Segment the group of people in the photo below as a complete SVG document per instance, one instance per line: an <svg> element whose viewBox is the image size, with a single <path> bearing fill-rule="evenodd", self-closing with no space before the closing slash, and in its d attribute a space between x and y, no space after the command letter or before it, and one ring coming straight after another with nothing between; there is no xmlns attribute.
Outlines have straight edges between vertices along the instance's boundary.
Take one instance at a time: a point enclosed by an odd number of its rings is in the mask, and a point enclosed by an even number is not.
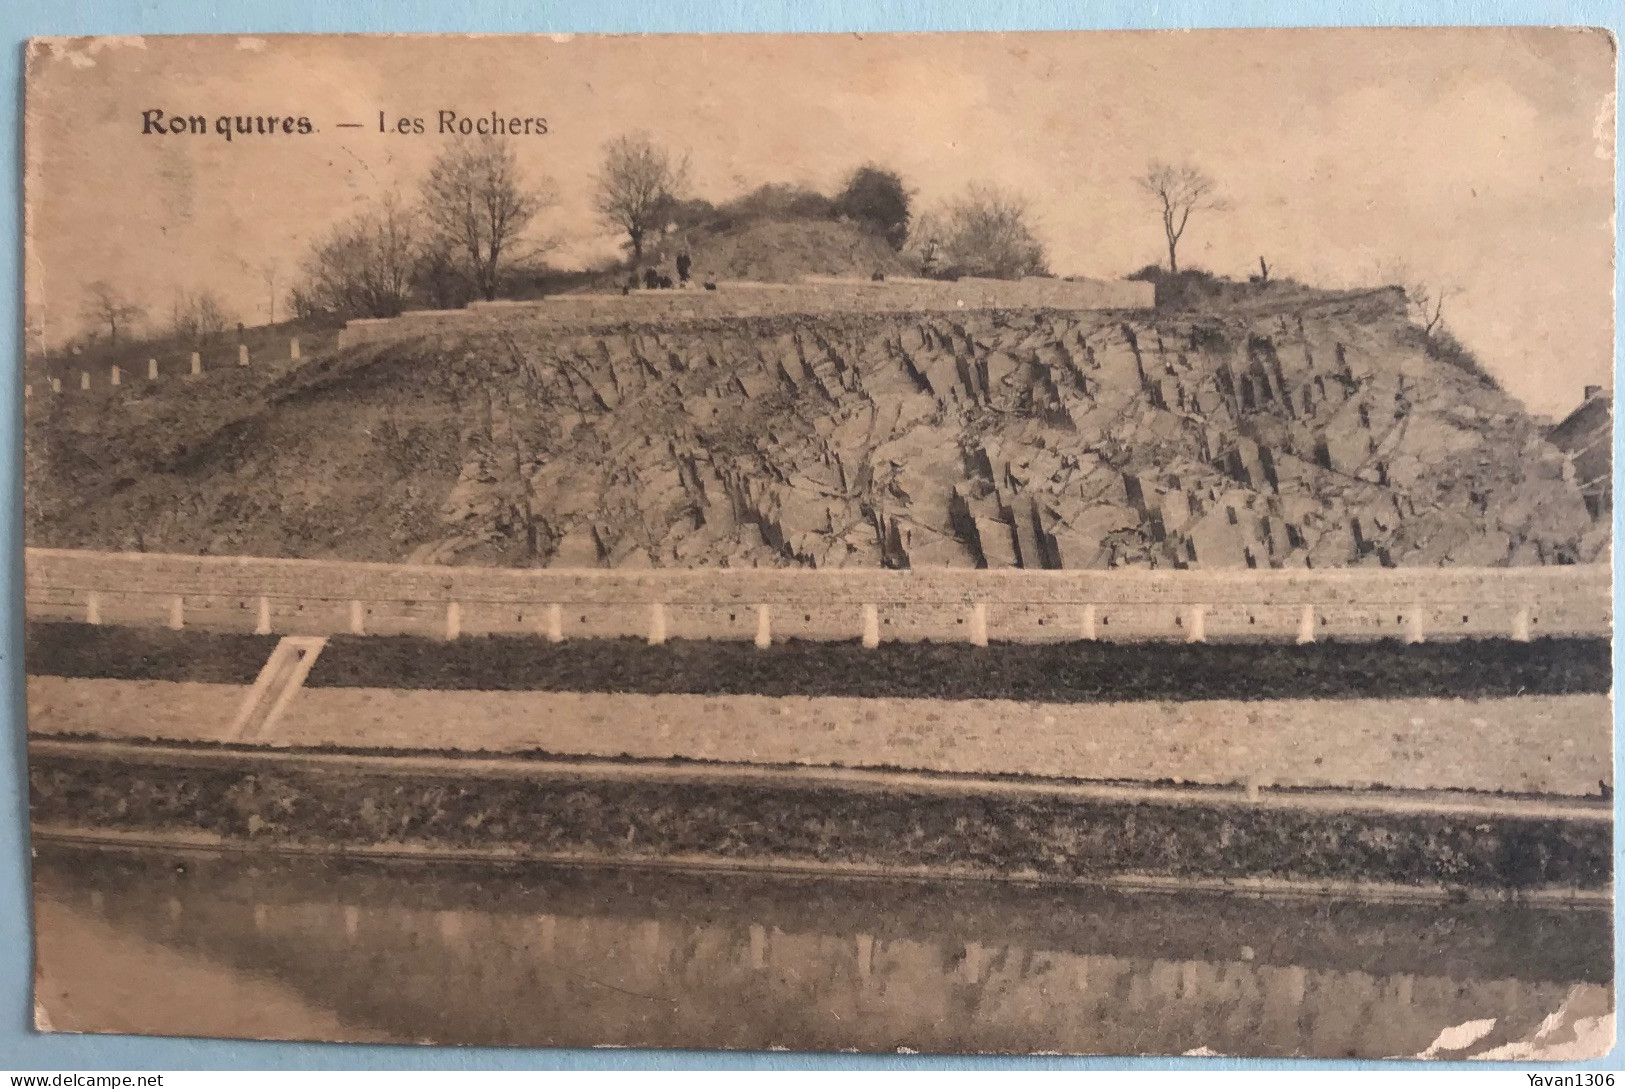
<svg viewBox="0 0 1625 1089"><path fill-rule="evenodd" d="M644 267L640 274L636 269L631 273L621 292L627 294L641 285L646 290L681 288L687 288L690 283L692 267L692 259L686 248L679 251L675 259L676 281L656 264L651 264Z"/></svg>

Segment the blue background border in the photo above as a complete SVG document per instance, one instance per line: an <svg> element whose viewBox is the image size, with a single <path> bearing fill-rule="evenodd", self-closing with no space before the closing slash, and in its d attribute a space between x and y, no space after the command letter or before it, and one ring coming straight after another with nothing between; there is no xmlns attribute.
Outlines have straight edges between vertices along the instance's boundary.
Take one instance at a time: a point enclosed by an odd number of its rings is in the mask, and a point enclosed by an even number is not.
<svg viewBox="0 0 1625 1089"><path fill-rule="evenodd" d="M3 386L13 409L0 416L0 478L10 502L0 506L7 588L0 627L0 701L10 721L0 753L0 1069L36 1070L141 1069L717 1069L1110 1069L1388 1067L1393 1063L1218 1060L913 1057L662 1051L615 1051L288 1044L102 1036L41 1035L32 1032L22 662L20 361L22 226L21 162L22 42L37 35L322 32L654 32L1013 30L1262 26L1552 24L1605 26L1621 38L1625 14L1618 0L1505 0L1476 3L1416 0L1317 3L1313 0L1113 0L1086 4L1059 0L1002 0L994 4L847 0L657 3L646 0L594 0L571 5L513 0L355 0L341 5L330 0L57 0L8 0L0 5L0 85L11 92L14 109L0 109L0 146L10 152L9 169L0 172L0 238L10 259L0 263L0 298L11 299L10 320L0 323L0 347L9 370ZM1617 318L1622 264L1616 248L1616 376L1625 344ZM1563 1069L1621 1067L1619 1044L1610 1057L1592 1064L1564 1064ZM1615 463L1625 451L1625 429L1616 415ZM1625 540L1625 514L1616 501L1615 541ZM1620 565L1615 565L1615 627L1620 627ZM1616 918L1616 979L1625 975ZM1616 875L1625 855L1616 836ZM1616 739L1615 784L1623 765ZM1616 642L1616 677L1625 658ZM1447 1064L1483 1070L1485 1064Z"/></svg>

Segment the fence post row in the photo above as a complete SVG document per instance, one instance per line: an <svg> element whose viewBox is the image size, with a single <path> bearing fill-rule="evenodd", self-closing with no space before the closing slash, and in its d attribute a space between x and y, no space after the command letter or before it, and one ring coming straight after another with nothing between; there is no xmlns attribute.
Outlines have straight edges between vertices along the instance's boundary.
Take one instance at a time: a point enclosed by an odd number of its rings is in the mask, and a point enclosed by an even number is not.
<svg viewBox="0 0 1625 1089"><path fill-rule="evenodd" d="M202 374L202 360L200 351L192 351L189 356L189 374L196 377ZM160 364L156 356L147 359L146 372L147 381L157 381L160 376ZM296 362L303 358L299 337L291 337L289 341L288 360ZM251 360L250 349L246 343L238 343L238 366L249 367ZM114 387L122 386L123 370L119 365L110 365L109 384ZM91 390L91 374L87 371L81 371L79 389ZM47 378L52 392L61 392L61 378ZM25 387L25 396L32 396L32 385L28 383Z"/></svg>
<svg viewBox="0 0 1625 1089"><path fill-rule="evenodd" d="M1537 567L1524 574L1503 573L1499 592L1441 584L1438 597L1397 595L1379 580L1350 588L1342 577L1324 591L1287 582L1217 604L1199 592L1168 598L1164 587L1137 594L1133 576L1126 576L1120 602L1078 602L1084 594L1031 597L1012 585L1010 598L941 600L924 618L913 615L922 602L887 596L855 605L859 644L870 650L889 640L955 641L979 648L1006 641L1151 640L1202 643L1215 639L1256 639L1313 644L1327 637L1390 639L1410 645L1461 638L1531 641L1538 635L1588 635L1608 633L1603 568L1589 578L1553 577ZM212 583L207 569L163 579L164 561L155 559L152 571L130 567L122 554L114 571L76 570L79 560L57 567L70 553L29 549L29 607L60 608L69 593L75 620L89 624L163 623L173 629L220 624L266 636L287 626L272 623L275 615L327 627L322 634L368 635L414 630L412 590L355 584L327 597L315 586L259 593L255 565L276 566L282 560L235 560L250 574L226 620L217 617L219 596L233 593ZM500 605L514 623L481 621L479 631L530 633L555 644L566 641L565 611L581 612L582 632L605 637L637 635L653 647L684 638L749 641L766 650L804 618L817 630L834 618L801 617L802 607L758 593L756 605L734 605L754 584L746 575L740 587L700 593L676 607L647 590L645 574L603 600L558 601L558 588L538 585L535 599L510 591L483 604ZM442 599L439 635L454 641L463 635L462 597ZM643 616L627 630L618 616L635 601ZM810 638L843 638L838 628ZM719 607L727 613L727 624L710 615ZM1074 619L1056 623L1056 612ZM610 610L595 621L592 611Z"/></svg>

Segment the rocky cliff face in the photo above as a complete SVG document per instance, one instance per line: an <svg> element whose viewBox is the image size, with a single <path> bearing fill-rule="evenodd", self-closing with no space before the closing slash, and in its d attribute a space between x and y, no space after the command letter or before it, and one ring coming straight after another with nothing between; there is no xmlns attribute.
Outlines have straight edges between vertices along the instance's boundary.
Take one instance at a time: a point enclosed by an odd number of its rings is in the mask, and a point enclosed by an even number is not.
<svg viewBox="0 0 1625 1089"><path fill-rule="evenodd" d="M95 412L62 401L29 417L34 488L50 492L30 504L30 543L449 562L630 567L695 565L1153 567L1532 564L1595 559L1607 545L1607 526L1594 526L1564 459L1514 400L1426 357L1396 291L1310 297L1246 310L1173 316L1030 312L772 318L567 331L503 327L333 354L238 398L177 449L160 444L131 466L137 415L147 430L187 414L108 403ZM99 484L82 468L100 458Z"/></svg>

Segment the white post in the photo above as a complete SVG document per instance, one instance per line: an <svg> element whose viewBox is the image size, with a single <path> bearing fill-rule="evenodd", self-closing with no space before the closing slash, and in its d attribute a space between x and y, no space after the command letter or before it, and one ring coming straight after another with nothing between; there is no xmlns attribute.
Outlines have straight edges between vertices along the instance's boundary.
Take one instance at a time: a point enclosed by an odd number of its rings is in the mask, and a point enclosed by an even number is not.
<svg viewBox="0 0 1625 1089"><path fill-rule="evenodd" d="M1316 634L1315 630L1316 620L1315 610L1313 604L1305 604L1301 612L1296 642L1301 645L1316 642Z"/></svg>
<svg viewBox="0 0 1625 1089"><path fill-rule="evenodd" d="M62 389L60 378L52 377L49 380L50 387L53 393L61 393Z"/></svg>
<svg viewBox="0 0 1625 1089"><path fill-rule="evenodd" d="M873 604L864 604L862 612L862 646L872 649L879 646L879 629L878 608Z"/></svg>
<svg viewBox="0 0 1625 1089"><path fill-rule="evenodd" d="M650 646L661 645L666 641L667 635L666 613L663 604L657 602L651 605L647 641Z"/></svg>
<svg viewBox="0 0 1625 1089"><path fill-rule="evenodd" d="M169 613L168 627L173 630L181 630L184 626L184 601L182 595L175 595L172 600Z"/></svg>
<svg viewBox="0 0 1625 1089"><path fill-rule="evenodd" d="M766 935L765 928L759 924L751 924L749 931L749 945L750 965L752 969L759 970L765 967L766 961Z"/></svg>
<svg viewBox="0 0 1625 1089"><path fill-rule="evenodd" d="M190 356L190 372L192 376L197 376L201 374L201 357L199 352L193 351Z"/></svg>
<svg viewBox="0 0 1625 1089"><path fill-rule="evenodd" d="M1526 607L1520 607L1514 617L1511 637L1514 641L1523 642L1529 642L1531 638L1530 610Z"/></svg>
<svg viewBox="0 0 1625 1089"><path fill-rule="evenodd" d="M542 915L539 919L539 942L540 952L549 956L554 952L556 940L556 918L552 915Z"/></svg>
<svg viewBox="0 0 1625 1089"><path fill-rule="evenodd" d="M239 367L245 367L249 365L249 350L246 344L239 344L238 363Z"/></svg>
<svg viewBox="0 0 1625 1089"><path fill-rule="evenodd" d="M100 625L101 621L99 594L95 590L87 593L86 602L85 623L91 625Z"/></svg>
<svg viewBox="0 0 1625 1089"><path fill-rule="evenodd" d="M1206 606L1198 604L1189 606L1186 621L1187 628L1186 641L1190 643L1198 643L1205 642L1205 616Z"/></svg>
<svg viewBox="0 0 1625 1089"><path fill-rule="evenodd" d="M32 392L32 384L25 384L25 399L31 398Z"/></svg>
<svg viewBox="0 0 1625 1089"><path fill-rule="evenodd" d="M120 369L116 364L110 367L110 385L116 387L121 384L121 373Z"/></svg>
<svg viewBox="0 0 1625 1089"><path fill-rule="evenodd" d="M759 649L767 649L772 645L771 622L771 613L768 605L759 605L757 612L757 628L755 638L755 646Z"/></svg>
<svg viewBox="0 0 1625 1089"><path fill-rule="evenodd" d="M298 337L294 337L290 339L289 356L290 360L297 361L301 358L300 345Z"/></svg>
<svg viewBox="0 0 1625 1089"><path fill-rule="evenodd" d="M155 380L159 377L158 368L158 361L154 358L149 358L147 370L147 376L149 380Z"/></svg>
<svg viewBox="0 0 1625 1089"><path fill-rule="evenodd" d="M460 638L461 628L460 603L453 601L447 604L445 623L445 639L450 640L456 640Z"/></svg>
<svg viewBox="0 0 1625 1089"><path fill-rule="evenodd" d="M453 942L460 938L463 932L463 921L460 913L453 910L443 910L436 913L442 940L448 943Z"/></svg>
<svg viewBox="0 0 1625 1089"><path fill-rule="evenodd" d="M550 604L547 610L546 637L550 643L558 643L563 641L562 622L562 610L560 604Z"/></svg>
<svg viewBox="0 0 1625 1089"><path fill-rule="evenodd" d="M988 646L987 611L985 603L978 602L972 605L970 617L970 643L977 647L984 647Z"/></svg>
<svg viewBox="0 0 1625 1089"><path fill-rule="evenodd" d="M365 635L364 612L364 606L360 600L352 599L349 604L349 625L350 635Z"/></svg>
<svg viewBox="0 0 1625 1089"><path fill-rule="evenodd" d="M1421 604L1413 604L1407 614L1405 643L1418 644L1425 642L1425 633Z"/></svg>
<svg viewBox="0 0 1625 1089"><path fill-rule="evenodd" d="M1092 604L1083 606L1081 616L1081 638L1087 641L1093 641L1097 640L1096 623L1096 607Z"/></svg>
<svg viewBox="0 0 1625 1089"><path fill-rule="evenodd" d="M255 634L262 635L271 635L270 612L270 606L268 597L262 595L258 599Z"/></svg>
<svg viewBox="0 0 1625 1089"><path fill-rule="evenodd" d="M81 375L80 390L88 390L91 388L90 383L90 376L88 372L82 372Z"/></svg>

